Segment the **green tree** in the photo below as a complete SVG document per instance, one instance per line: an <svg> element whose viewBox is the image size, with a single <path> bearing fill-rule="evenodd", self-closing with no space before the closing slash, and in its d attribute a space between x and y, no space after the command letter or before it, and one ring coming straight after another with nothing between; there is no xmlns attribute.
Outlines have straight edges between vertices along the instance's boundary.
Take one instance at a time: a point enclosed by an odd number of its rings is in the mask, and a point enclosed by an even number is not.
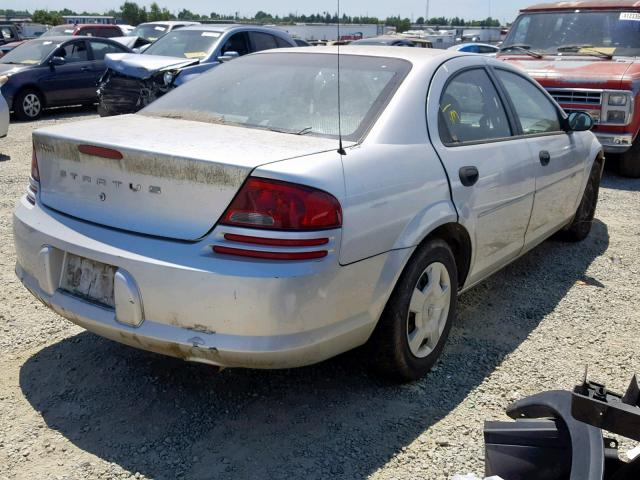
<svg viewBox="0 0 640 480"><path fill-rule="evenodd" d="M124 1L126 2L120 7L120 16L125 24L136 25L147 21L147 15L146 8L140 8L137 3L128 1Z"/></svg>

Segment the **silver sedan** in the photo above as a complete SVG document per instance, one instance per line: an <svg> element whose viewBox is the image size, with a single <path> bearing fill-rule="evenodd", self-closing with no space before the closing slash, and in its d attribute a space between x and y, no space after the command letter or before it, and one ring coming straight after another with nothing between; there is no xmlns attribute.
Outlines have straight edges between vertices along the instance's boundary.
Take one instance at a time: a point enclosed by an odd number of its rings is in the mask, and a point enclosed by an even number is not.
<svg viewBox="0 0 640 480"><path fill-rule="evenodd" d="M223 367L282 368L313 364L369 342L372 362L382 373L399 380L418 379L430 369L442 351L456 312L457 296L557 232L570 241L586 238L595 212L603 162L601 146L590 131L591 117L579 112L568 117L542 88L519 70L486 57L435 50L362 47L326 48L266 51L229 62L161 98L137 114L49 127L34 132L34 153L29 191L15 209L14 226L18 277L32 293L60 315L97 334L138 348Z"/></svg>

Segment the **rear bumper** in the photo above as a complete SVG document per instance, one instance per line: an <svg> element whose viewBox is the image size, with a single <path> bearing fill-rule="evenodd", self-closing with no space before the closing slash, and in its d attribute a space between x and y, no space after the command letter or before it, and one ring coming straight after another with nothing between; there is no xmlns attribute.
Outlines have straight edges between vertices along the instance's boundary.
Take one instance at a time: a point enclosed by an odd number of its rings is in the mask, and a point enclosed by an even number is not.
<svg viewBox="0 0 640 480"><path fill-rule="evenodd" d="M211 254L211 237L192 244L138 236L99 227L64 216L39 205L31 205L24 197L19 203L14 214L14 232L17 258L16 273L27 289L60 315L96 334L135 347L188 360L226 367L271 368L287 368L313 364L365 343L373 330L396 278L389 274L403 264L407 251L393 252L345 267L339 265L335 253L320 261L293 262L249 261ZM53 257L39 254L45 246L65 254L70 253L114 266L134 280L140 295L140 304L144 306L142 323L137 327L118 322L115 310L83 300L58 288L58 278L50 272L61 271L61 265L42 264Z"/></svg>
<svg viewBox="0 0 640 480"><path fill-rule="evenodd" d="M602 145L605 153L611 153L618 154L623 153L630 149L633 143L633 134L618 134L599 132L594 132L596 136Z"/></svg>

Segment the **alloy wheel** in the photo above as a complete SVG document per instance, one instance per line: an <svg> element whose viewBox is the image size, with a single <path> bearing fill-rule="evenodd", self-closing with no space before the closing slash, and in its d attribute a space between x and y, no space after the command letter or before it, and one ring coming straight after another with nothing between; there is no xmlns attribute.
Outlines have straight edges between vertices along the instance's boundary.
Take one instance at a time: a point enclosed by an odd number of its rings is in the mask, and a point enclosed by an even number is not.
<svg viewBox="0 0 640 480"><path fill-rule="evenodd" d="M28 93L24 98L22 103L23 109L26 115L32 118L37 117L40 113L42 107L40 99L37 94L33 93Z"/></svg>

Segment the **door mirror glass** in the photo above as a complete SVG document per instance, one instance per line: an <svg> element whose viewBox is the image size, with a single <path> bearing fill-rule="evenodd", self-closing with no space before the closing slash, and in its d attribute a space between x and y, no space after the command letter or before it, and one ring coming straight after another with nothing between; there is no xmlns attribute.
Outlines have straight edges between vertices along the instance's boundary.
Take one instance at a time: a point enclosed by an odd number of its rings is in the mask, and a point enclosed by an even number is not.
<svg viewBox="0 0 640 480"><path fill-rule="evenodd" d="M228 51L218 57L218 61L222 62L226 62L234 59L239 57L240 55L238 52L234 51Z"/></svg>
<svg viewBox="0 0 640 480"><path fill-rule="evenodd" d="M51 58L50 63L51 65L56 66L60 66L65 64L65 60L63 57L59 56L55 56Z"/></svg>
<svg viewBox="0 0 640 480"><path fill-rule="evenodd" d="M591 130L594 125L594 122L592 118L588 113L584 112L572 112L567 119L567 124L570 131L586 131Z"/></svg>

